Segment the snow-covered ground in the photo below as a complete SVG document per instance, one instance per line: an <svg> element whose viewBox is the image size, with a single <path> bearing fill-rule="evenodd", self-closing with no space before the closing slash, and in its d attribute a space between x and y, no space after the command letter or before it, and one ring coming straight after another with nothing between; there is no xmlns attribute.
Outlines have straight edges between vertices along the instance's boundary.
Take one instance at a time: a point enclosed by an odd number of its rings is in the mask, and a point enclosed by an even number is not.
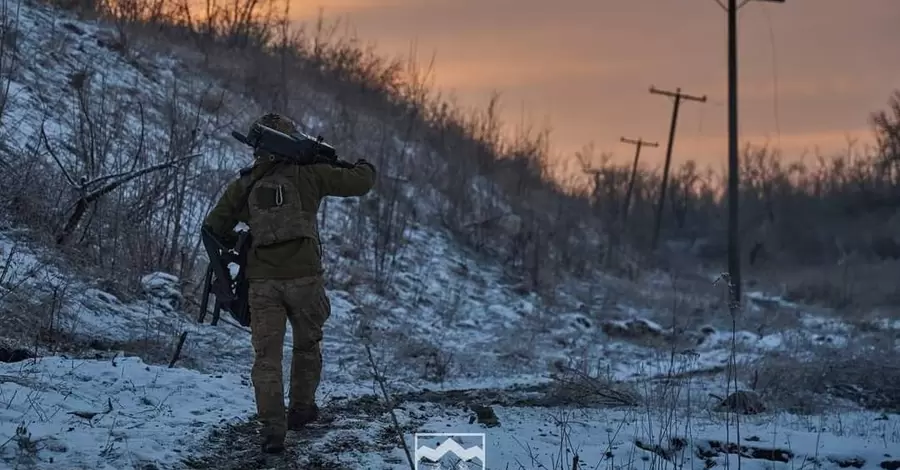
<svg viewBox="0 0 900 470"><path fill-rule="evenodd" d="M333 312L324 334L325 373L320 395L325 422L304 433L291 433L286 456L262 458L255 449L253 416L255 410L249 376L253 355L248 330L226 320L216 326L198 324L189 315L177 278L165 273L149 273L142 279L143 293L131 299L114 294L58 265L53 255L27 242L28 234L0 223L0 320L23 318L11 309L35 308L33 320L83 346L71 350L17 343L39 357L0 365L0 468L76 469L275 468L410 468L392 425L396 417L411 453L416 433L484 433L488 469L698 468L750 465L751 469L842 468L900 469L900 430L897 417L846 406L832 413L804 417L773 408L751 417L713 410L720 399L735 389L721 374L731 359L743 364L773 353L801 356L798 344L836 349L864 335L849 324L760 293L752 293L747 318L767 316L767 307L785 309L792 321L762 330L729 332L715 326L671 333L663 313L641 310L623 299L610 303L601 278L589 297L565 290L552 304L528 293L497 264L469 253L441 228L414 224L404 231L389 270L391 290L378 294L364 268L375 263L369 249L352 260L353 242L346 234L358 201L329 204L324 225ZM70 18L41 6L23 3L19 25L25 49L41 52L12 85L8 111L17 125L3 129L11 152L28 147L44 116L51 138L61 132L49 107L74 73L89 61L109 86L165 96L167 83L184 70L173 56L130 61L97 39L113 37L105 28ZM178 337L185 332L187 340L175 367L167 367ZM398 403L392 412L383 405L381 383ZM588 386L588 396L570 397L577 386ZM285 341L285 374L291 350L290 332ZM896 332L900 325L882 322L878 328ZM15 326L5 322L0 339ZM49 311L46 298L60 300ZM376 381L369 354L381 376ZM582 378L573 385L563 378Z"/></svg>
<svg viewBox="0 0 900 470"><path fill-rule="evenodd" d="M100 360L78 360L55 356L5 365L2 370L0 395L5 406L0 414L5 444L1 455L8 464L24 465L32 460L38 468L87 468L108 469L141 468L147 463L163 464L176 462L185 445L197 434L205 433L211 426L246 415L252 407L253 397L248 382L242 373L207 375L188 369L148 366L138 357L118 357Z"/></svg>
<svg viewBox="0 0 900 470"><path fill-rule="evenodd" d="M417 433L484 433L487 468L570 468L576 454L582 468L650 468L654 467L697 468L736 465L740 454L744 468L895 468L900 462L900 420L897 416L860 412L811 417L780 414L746 417L736 424L733 415L711 413L701 409L667 409L650 406L625 409L602 409L493 406L500 425L487 427L471 420L472 412L446 404L405 403L395 411L402 425L412 425ZM253 412L252 392L245 373L204 374L193 370L146 365L136 357L89 360L49 357L0 367L1 415L3 446L0 457L11 468L78 468L109 469L180 468L197 447L206 445L212 427L237 422ZM383 435L391 423L385 413L366 415L343 414L311 445L300 437L295 442L306 458L320 451L345 468L409 468L403 450ZM232 435L231 448L248 447L247 435ZM420 443L435 447L447 438L420 438ZM416 439L411 432L404 437L411 450ZM740 441L741 451L728 446Z"/></svg>
<svg viewBox="0 0 900 470"><path fill-rule="evenodd" d="M724 396L727 390L723 377L701 375L727 363L732 335L714 332L692 350L679 352L673 360L668 353L609 337L599 327L587 327L563 315L529 340L531 360L510 361L499 353L509 346L503 332L517 332L516 321L536 315L534 305L498 289L480 303L470 294L455 314L454 322L444 323L438 313L424 306L413 315L406 309L382 309L372 349L392 395L404 401L395 412L412 448L414 432L485 433L489 468L555 468L561 451L569 469L575 452L586 469L609 465L643 468L654 463L699 466L735 464L736 455L712 451L736 440L735 414L710 411L717 401L708 395ZM255 411L249 377L252 354L247 331L225 320L217 326L197 325L177 309L182 302L173 277L158 273L144 277L145 296L127 303L93 287L76 286L59 329L113 344L112 348L87 358L52 356L0 365L0 436L2 461L9 465L32 462L36 468L184 468L186 458L196 468L219 468L189 458L212 446L209 431L219 426L218 436L231 436L230 448L253 450L253 427L245 422ZM359 325L361 299L347 291L331 290L334 312L325 332L326 372L319 399L336 420L311 437L291 437L300 451L292 455L298 463L319 451L344 468L407 468L405 454L390 436L390 414L379 406L381 394L355 330ZM810 465L812 458L827 466L858 458L863 468L877 468L881 461L900 457L900 429L897 416L844 410L839 414L810 417L773 412L740 419L741 442L762 451L746 450L744 465L754 462L764 468ZM552 365L579 353L595 360L595 370L628 386L638 401L632 404L600 402L589 408L561 400L553 390ZM490 276L491 269L472 266L466 275L442 280L441 268L453 267L452 242L433 235L405 253L429 253L445 261L428 269L435 275L424 280L423 297L436 295L447 282L459 282L471 293L475 287L464 283L467 275L486 286L503 284ZM132 355L123 356L114 344L161 336L170 355L178 333L188 331L188 339L177 367L167 368L168 356L150 365ZM808 323L804 329L763 336L739 331L743 361L756 354L780 350L793 336L817 337ZM430 351L453 356L443 383L426 373ZM471 420L474 406L492 406L501 425L489 427ZM751 456L778 449L792 454L787 463L777 464ZM12 276L37 264L36 257L20 250ZM681 377L671 386L660 386L653 377ZM415 358L409 349L418 344L430 347ZM634 320L652 330L663 328L645 320ZM290 356L290 334L286 335L285 358ZM576 338L568 346L554 338ZM4 254L13 244L2 238ZM828 329L839 340L840 327Z"/></svg>

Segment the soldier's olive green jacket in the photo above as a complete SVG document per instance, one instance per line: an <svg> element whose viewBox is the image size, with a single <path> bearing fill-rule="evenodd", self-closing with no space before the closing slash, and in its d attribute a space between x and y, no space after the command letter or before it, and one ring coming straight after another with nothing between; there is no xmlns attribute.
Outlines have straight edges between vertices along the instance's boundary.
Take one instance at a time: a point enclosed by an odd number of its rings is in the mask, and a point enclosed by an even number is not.
<svg viewBox="0 0 900 470"><path fill-rule="evenodd" d="M374 185L375 169L367 163L359 164L352 168L343 168L328 164L299 165L286 163L274 163L267 160L257 159L251 171L243 173L240 178L230 183L223 195L204 221L204 225L217 237L232 247L237 240L237 235L233 230L237 223L249 220L249 210L246 202L248 185L276 164L281 166L272 170L292 178L299 191L303 207L318 210L321 200L327 196L349 197L366 195ZM251 248L248 254L246 271L248 279L286 279L318 275L323 273L319 242L308 237L268 246Z"/></svg>

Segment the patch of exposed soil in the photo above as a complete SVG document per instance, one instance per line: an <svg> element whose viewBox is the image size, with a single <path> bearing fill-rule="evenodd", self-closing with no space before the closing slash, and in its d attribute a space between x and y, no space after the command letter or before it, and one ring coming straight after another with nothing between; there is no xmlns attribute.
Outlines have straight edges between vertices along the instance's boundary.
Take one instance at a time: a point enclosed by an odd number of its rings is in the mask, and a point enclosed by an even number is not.
<svg viewBox="0 0 900 470"><path fill-rule="evenodd" d="M333 409L322 410L322 417L319 422L309 425L303 431L288 431L285 443L285 452L278 454L267 454L260 451L260 425L254 418L218 427L211 432L203 448L203 454L183 459L185 469L220 470L245 470L267 468L290 470L353 470L357 466L341 462L337 457L351 452L376 452L389 449L395 445L380 438L368 442L347 432L370 424L373 418L365 415L343 416L337 420Z"/></svg>
<svg viewBox="0 0 900 470"><path fill-rule="evenodd" d="M396 432L391 424L389 409L379 397L370 394L350 399L343 397L333 397L331 402L322 407L320 421L299 432L289 432L286 441L286 452L275 456L262 453L260 449L259 425L254 418L221 426L211 431L206 442L196 450L197 454L183 461L184 468L200 470L238 470L264 468L318 470L339 470L356 468L343 462L338 458L352 452L387 452L397 448L399 444ZM491 406L526 407L552 407L582 403L565 394L560 394L556 382L531 385L519 385L504 389L469 389L438 391L425 390L392 396L396 408L403 408L408 421L401 431L409 434L428 419L431 407L464 409L472 413L471 420L499 426L499 422L485 417ZM370 427L372 423L382 423L381 427L374 438L363 439L352 434L353 430Z"/></svg>
<svg viewBox="0 0 900 470"><path fill-rule="evenodd" d="M289 431L286 438L284 452L275 456L261 452L260 427L254 416L240 422L223 425L211 431L206 442L197 450L198 454L185 459L183 463L185 469L210 470L238 470L268 468L291 470L355 470L359 465L342 462L352 453L363 454L389 452L399 446L398 435L391 424L387 408L372 394L350 400L336 398L320 409L320 419L300 431ZM407 413L413 422L402 427L401 433L408 433L425 419L425 414ZM373 423L382 425L374 435L354 432L371 427Z"/></svg>

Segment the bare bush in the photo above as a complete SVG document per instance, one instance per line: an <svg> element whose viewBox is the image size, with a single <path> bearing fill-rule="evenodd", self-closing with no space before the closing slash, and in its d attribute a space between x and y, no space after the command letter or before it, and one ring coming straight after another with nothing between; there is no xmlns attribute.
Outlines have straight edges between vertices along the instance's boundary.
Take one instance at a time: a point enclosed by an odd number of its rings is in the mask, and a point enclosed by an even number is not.
<svg viewBox="0 0 900 470"><path fill-rule="evenodd" d="M584 362L580 364L568 365L560 363L554 364L555 372L551 375L554 381L550 394L561 404L574 404L580 406L637 406L643 402L643 398L627 384L617 382L588 366Z"/></svg>
<svg viewBox="0 0 900 470"><path fill-rule="evenodd" d="M9 102L13 97L11 93L11 86L20 64L20 54L19 50L20 34L18 29L21 5L20 1L12 2L4 0L0 4L0 53L0 129L4 123ZM5 165L5 160L0 156L0 165Z"/></svg>
<svg viewBox="0 0 900 470"><path fill-rule="evenodd" d="M202 150L216 149L216 145L207 145L220 115L206 110L209 97L216 93L207 85L200 89L195 82L172 81L166 101L158 102L147 113L141 95L130 95L115 86L105 86L103 73L86 69L72 78L74 112L62 118L63 134L51 135L43 123L40 132L41 147L50 158L21 159L16 178L27 172L47 181L42 198L35 195L19 182L12 182L7 208L22 218L39 221L57 234L55 241L102 271L101 277L128 284L146 271L161 270L182 275L192 272L198 256L195 241L197 219L203 217L196 210L210 205L219 187L208 184L216 177L187 164L201 155ZM162 130L151 138L146 135L156 129ZM54 161L54 168L38 162ZM48 194L56 200L47 200Z"/></svg>
<svg viewBox="0 0 900 470"><path fill-rule="evenodd" d="M405 60L384 58L355 35L339 34L340 23L327 23L321 15L312 27L289 27L289 11L271 1L209 2L197 8L186 2L132 1L69 5L113 21L121 42L153 41L201 52L195 65L223 82L226 88L256 101L241 111L254 113L256 105L296 116L339 146L348 158L371 158L381 169L377 194L359 213L379 225L366 234L373 275L389 284L391 266L403 245L404 231L422 216L423 207L434 206L436 216L449 230L478 251L504 261L509 273L520 278L522 287L550 294L571 275L590 276L600 269L636 280L646 266L689 271L724 262L724 223L723 174L690 161L673 169L661 235L670 242L666 252L683 251L700 263L675 263L643 255L649 243L660 179L655 170L641 169L630 182L631 167L604 162L592 167L590 181L559 181L560 169L553 162L548 131L523 126L512 139L504 138L499 96L494 96L483 110L467 112L431 87L431 64L420 68L414 48ZM874 114L872 121L880 145L863 154L850 149L846 155L787 165L772 149L747 147L742 156L742 230L748 242L742 255L750 261L752 282L767 270L788 273L797 268L832 266L848 251L873 260L900 258L900 244L894 236L897 219L897 135L900 95L894 95L886 111ZM180 257L194 258L179 238L188 231L174 214L188 203L192 179L184 168L175 174L165 173L177 188L166 201L164 236L149 263L172 267ZM203 98L203 110L221 109L221 98L212 93ZM430 201L409 193L411 186L428 188ZM181 137L179 146L188 151L199 140ZM630 191L627 225L623 223L623 201ZM180 117L175 128L185 130L192 125ZM143 208L154 189L145 191ZM237 122L224 120L219 129Z"/></svg>
<svg viewBox="0 0 900 470"><path fill-rule="evenodd" d="M781 408L797 413L814 413L840 406L856 406L888 412L897 412L900 408L900 367L896 364L891 331L877 332L868 340L855 340L846 347L805 345L807 352L800 354L771 354L748 366L744 373L752 372L757 390L767 401Z"/></svg>

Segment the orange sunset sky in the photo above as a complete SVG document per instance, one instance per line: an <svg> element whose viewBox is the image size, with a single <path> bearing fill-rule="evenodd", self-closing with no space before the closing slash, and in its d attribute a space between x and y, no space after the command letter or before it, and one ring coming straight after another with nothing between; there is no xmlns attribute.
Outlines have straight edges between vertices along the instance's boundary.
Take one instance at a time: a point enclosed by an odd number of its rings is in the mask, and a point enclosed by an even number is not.
<svg viewBox="0 0 900 470"><path fill-rule="evenodd" d="M505 121L510 127L521 120L523 105L526 119L539 127L549 121L554 151L570 155L592 141L598 151L611 151L617 160L631 159L634 147L619 143L620 136L658 141L661 147L644 151L648 163L659 163L663 159L671 110L671 99L648 93L649 86L708 96L708 103L683 102L673 158L675 163L693 158L704 163L724 164L726 147L726 15L714 0L298 0L290 7L298 21L311 22L323 7L325 18L343 20L363 40L373 42L386 55L406 55L415 40L422 64L436 54L435 84L456 94L463 105L484 106L492 90L500 91ZM900 88L900 0L787 0L784 4L752 2L741 8L739 17L741 142L779 145L787 159L805 151L829 154L846 149L848 136L870 143L869 112L883 108L892 90Z"/></svg>

